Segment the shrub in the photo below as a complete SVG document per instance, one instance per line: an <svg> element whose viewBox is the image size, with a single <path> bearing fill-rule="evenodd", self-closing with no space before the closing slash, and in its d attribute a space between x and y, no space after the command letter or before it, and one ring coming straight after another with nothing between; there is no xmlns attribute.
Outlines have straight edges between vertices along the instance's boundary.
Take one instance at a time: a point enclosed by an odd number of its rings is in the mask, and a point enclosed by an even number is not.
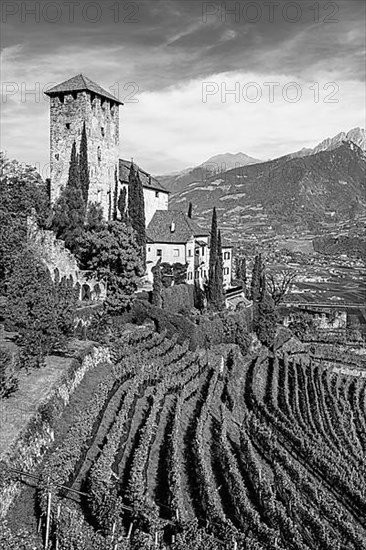
<svg viewBox="0 0 366 550"><path fill-rule="evenodd" d="M6 309L6 317L16 328L19 334L18 342L21 347L20 360L27 368L31 366L39 366L43 364L44 358L56 345L62 343L63 337L57 325L57 299L54 285L47 267L39 260L31 250L24 249L14 261L9 279Z"/></svg>
<svg viewBox="0 0 366 550"><path fill-rule="evenodd" d="M161 293L162 301L162 308L169 311L173 313L179 313L183 309L187 309L189 310L194 307L194 286L186 284L180 284L167 288L163 288Z"/></svg>
<svg viewBox="0 0 366 550"><path fill-rule="evenodd" d="M8 349L4 348L0 348L0 398L6 398L17 390L18 386L18 380L15 373L15 361L12 353Z"/></svg>

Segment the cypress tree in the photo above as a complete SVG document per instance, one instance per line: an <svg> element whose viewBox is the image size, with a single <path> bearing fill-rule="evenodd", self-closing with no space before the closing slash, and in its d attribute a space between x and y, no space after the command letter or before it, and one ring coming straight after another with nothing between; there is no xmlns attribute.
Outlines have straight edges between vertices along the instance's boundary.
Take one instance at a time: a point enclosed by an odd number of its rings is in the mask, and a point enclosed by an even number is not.
<svg viewBox="0 0 366 550"><path fill-rule="evenodd" d="M84 121L82 131L80 144L79 155L80 184L81 189L84 201L86 207L88 200L88 195L90 183L88 162L87 141L86 126Z"/></svg>
<svg viewBox="0 0 366 550"><path fill-rule="evenodd" d="M161 295L162 291L162 285L161 262L160 258L156 265L152 268L153 278L152 302L152 304L158 307L162 308L162 299Z"/></svg>
<svg viewBox="0 0 366 550"><path fill-rule="evenodd" d="M126 204L126 200L127 192L125 187L123 187L120 191L120 193L117 204L117 208L120 214L120 220L126 222L127 220Z"/></svg>
<svg viewBox="0 0 366 550"><path fill-rule="evenodd" d="M261 294L261 287L262 265L262 261L261 254L256 255L252 272L251 287L251 298L254 302L258 302L260 298Z"/></svg>
<svg viewBox="0 0 366 550"><path fill-rule="evenodd" d="M214 299L214 303L217 310L221 310L224 308L225 302L223 284L223 260L222 251L221 232L219 229L217 240L217 253L215 273L215 279L214 290L215 294Z"/></svg>
<svg viewBox="0 0 366 550"><path fill-rule="evenodd" d="M145 212L143 188L139 174L135 172L133 164L131 164L129 177L128 200L128 215L132 226L136 233L136 239L141 251L141 257L144 268L146 265L146 229Z"/></svg>
<svg viewBox="0 0 366 550"><path fill-rule="evenodd" d="M240 278L244 292L245 296L247 296L247 274L246 263L246 259L247 258L243 257L240 262Z"/></svg>
<svg viewBox="0 0 366 550"><path fill-rule="evenodd" d="M212 217L211 229L210 246L209 272L214 269L216 265L217 255L217 241L218 237L217 232L217 218L216 209L214 206Z"/></svg>
<svg viewBox="0 0 366 550"><path fill-rule="evenodd" d="M77 244L77 240L81 235L83 231L86 210L80 182L79 158L76 152L76 144L74 140L72 147L67 186L62 190L59 198L55 204L54 210L53 229L55 230L57 237L63 239L66 245L71 251L75 251Z"/></svg>
<svg viewBox="0 0 366 550"><path fill-rule="evenodd" d="M118 174L117 165L115 168L114 176L115 184L113 196L113 221L116 221L118 216Z"/></svg>
<svg viewBox="0 0 366 550"><path fill-rule="evenodd" d="M128 202L127 206L128 212L128 216L133 227L133 221L136 217L136 204L137 200L136 191L136 175L133 163L131 163L129 175L128 192Z"/></svg>
<svg viewBox="0 0 366 550"><path fill-rule="evenodd" d="M187 215L189 216L187 217L191 219L192 218L193 208L192 202L189 202L188 213Z"/></svg>
<svg viewBox="0 0 366 550"><path fill-rule="evenodd" d="M215 289L216 279L215 273L217 260L217 242L218 238L217 231L217 221L216 208L214 207L212 215L211 231L210 238L210 249L209 268L209 272L208 289L207 287L208 295L208 301L211 305L215 303L216 291Z"/></svg>

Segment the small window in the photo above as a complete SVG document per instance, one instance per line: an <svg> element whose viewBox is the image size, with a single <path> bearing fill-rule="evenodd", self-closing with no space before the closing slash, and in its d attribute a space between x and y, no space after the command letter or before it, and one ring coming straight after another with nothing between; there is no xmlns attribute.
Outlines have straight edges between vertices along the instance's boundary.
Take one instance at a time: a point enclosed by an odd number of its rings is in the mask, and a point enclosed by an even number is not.
<svg viewBox="0 0 366 550"><path fill-rule="evenodd" d="M162 257L162 249L157 249L157 255L158 257Z"/></svg>
<svg viewBox="0 0 366 550"><path fill-rule="evenodd" d="M159 192L157 191L155 191L155 197L158 198L159 196Z"/></svg>
<svg viewBox="0 0 366 550"><path fill-rule="evenodd" d="M70 123L66 123L66 129L68 129L69 131L70 127Z"/></svg>
<svg viewBox="0 0 366 550"><path fill-rule="evenodd" d="M203 245L201 248L201 255L203 256L205 253L205 248Z"/></svg>
<svg viewBox="0 0 366 550"><path fill-rule="evenodd" d="M173 256L178 257L180 255L179 250L180 249L174 249L173 252Z"/></svg>
<svg viewBox="0 0 366 550"><path fill-rule="evenodd" d="M105 135L105 131L104 127L101 127L101 134L103 138Z"/></svg>
<svg viewBox="0 0 366 550"><path fill-rule="evenodd" d="M101 150L100 146L98 146L97 153L97 157L99 164L101 161Z"/></svg>
<svg viewBox="0 0 366 550"><path fill-rule="evenodd" d="M56 153L55 156L55 158L58 162L59 158L59 153Z"/></svg>
<svg viewBox="0 0 366 550"><path fill-rule="evenodd" d="M192 251L190 248L188 251L188 257L192 257Z"/></svg>
<svg viewBox="0 0 366 550"><path fill-rule="evenodd" d="M224 258L225 260L229 260L230 258L230 252L224 252Z"/></svg>
<svg viewBox="0 0 366 550"><path fill-rule="evenodd" d="M149 248L148 246L148 252L152 251L151 250L150 246Z"/></svg>
<svg viewBox="0 0 366 550"><path fill-rule="evenodd" d="M187 280L192 280L193 276L192 277L192 272L188 272L187 278L189 279Z"/></svg>
<svg viewBox="0 0 366 550"><path fill-rule="evenodd" d="M224 271L224 275L228 275L229 273L229 268L224 268L223 273Z"/></svg>

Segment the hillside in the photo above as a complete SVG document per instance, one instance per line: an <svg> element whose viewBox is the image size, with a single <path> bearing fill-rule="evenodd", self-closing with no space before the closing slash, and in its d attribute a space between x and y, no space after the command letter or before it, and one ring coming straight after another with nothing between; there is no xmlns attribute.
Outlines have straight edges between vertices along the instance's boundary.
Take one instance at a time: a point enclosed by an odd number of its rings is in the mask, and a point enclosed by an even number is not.
<svg viewBox="0 0 366 550"><path fill-rule="evenodd" d="M310 156L293 158L283 157L275 160L231 170L187 184L183 191L173 194L170 201L173 208L186 211L189 202L194 203L194 215L197 221L207 226L209 225L212 207L216 206L221 224L233 236L247 232L266 232L271 228L279 234L291 232L294 228L315 231L336 221L346 220L363 215L366 210L365 188L366 158L362 150L351 142L344 142L334 150L320 152Z"/></svg>
<svg viewBox="0 0 366 550"><path fill-rule="evenodd" d="M157 177L164 187L173 193L178 192L191 183L199 181L203 181L207 178L216 173L229 170L240 166L244 166L263 162L241 152L234 154L230 153L220 154L210 157L207 161L196 167L186 169L179 172L166 175L158 176Z"/></svg>
<svg viewBox="0 0 366 550"><path fill-rule="evenodd" d="M239 550L342 550L363 550L366 533L365 512L365 397L366 383L360 357L333 345L289 341L273 354L262 348L259 355L242 356L236 347L221 347L209 352L192 352L146 326L143 330L123 334L115 341L111 356L114 360L100 365L105 376L83 400L83 409L73 400L56 430L54 444L44 457L37 494L37 508L30 513L46 516L48 501L52 511L51 538L58 541L59 550L112 548L118 539L124 549L139 550L150 548L178 550L223 550L235 547ZM20 494L15 510L22 522L27 517ZM86 381L94 375L92 370L85 375ZM47 501L49 490L53 498Z"/></svg>

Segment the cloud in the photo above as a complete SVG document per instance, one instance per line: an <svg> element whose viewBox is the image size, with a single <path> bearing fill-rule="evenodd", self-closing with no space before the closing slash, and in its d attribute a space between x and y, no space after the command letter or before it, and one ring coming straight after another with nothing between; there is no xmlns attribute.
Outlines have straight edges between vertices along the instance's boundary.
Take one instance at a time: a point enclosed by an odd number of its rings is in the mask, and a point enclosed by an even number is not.
<svg viewBox="0 0 366 550"><path fill-rule="evenodd" d="M324 138L364 123L364 67L365 37L364 33L365 3L351 0L337 2L336 23L325 23L331 12L328 2L319 2L319 19L307 3L298 3L302 8L302 17L294 24L283 17L284 2L279 0L274 22L270 22L265 10L257 23L250 23L242 15L238 21L231 15L223 12L224 2L214 2L215 13L205 21L202 2L181 0L132 1L137 10L136 23L130 22L134 15L121 3L117 22L110 2L102 2L102 19L95 25L80 15L86 2L79 2L72 22L67 22L67 14L63 13L60 22L52 24L40 16L39 24L29 15L23 23L21 12L9 17L3 28L1 65L3 82L2 118L3 133L2 144L12 156L31 162L48 163L48 101L41 91L50 83L58 83L82 72L124 100L133 89L138 89L138 103L127 103L121 110L121 157L133 156L150 171L160 173L203 162L207 158L224 150L241 151L259 158L274 157L305 146L312 146ZM295 104L280 95L291 81L301 86L301 98ZM248 82L257 82L262 94L260 101L252 103L242 95ZM215 94L202 101L202 88L205 82L214 82L219 88ZM238 82L240 87L240 98L237 104L233 95L228 95L225 103L221 98L221 89L233 90ZM268 99L268 82L279 82L273 104ZM333 92L338 103L324 102ZM284 90L295 94L295 87Z"/></svg>

